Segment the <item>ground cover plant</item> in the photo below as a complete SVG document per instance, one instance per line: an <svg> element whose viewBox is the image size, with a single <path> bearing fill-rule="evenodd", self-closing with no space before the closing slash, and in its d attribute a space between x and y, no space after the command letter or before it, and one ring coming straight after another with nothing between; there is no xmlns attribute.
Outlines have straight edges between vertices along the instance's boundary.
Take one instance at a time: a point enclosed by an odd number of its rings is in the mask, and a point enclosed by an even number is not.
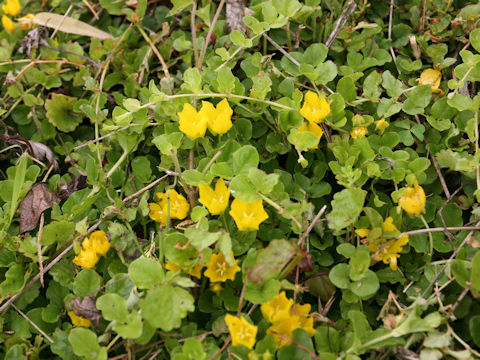
<svg viewBox="0 0 480 360"><path fill-rule="evenodd" d="M480 81L480 4L462 0L393 0L389 1L293 0L213 1L99 0L2 0L0 42L0 337L1 359L350 359L480 359L480 206L480 163L478 120L480 104L476 81Z"/></svg>

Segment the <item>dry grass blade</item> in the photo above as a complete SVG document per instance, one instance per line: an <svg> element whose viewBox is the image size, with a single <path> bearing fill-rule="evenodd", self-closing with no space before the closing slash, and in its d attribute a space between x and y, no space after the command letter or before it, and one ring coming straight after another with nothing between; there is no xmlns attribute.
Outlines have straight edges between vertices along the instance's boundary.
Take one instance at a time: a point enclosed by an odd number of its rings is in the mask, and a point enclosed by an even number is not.
<svg viewBox="0 0 480 360"><path fill-rule="evenodd" d="M108 33L98 29L88 24L76 19L57 14L45 12L42 12L35 15L33 22L38 25L44 26L59 30L63 32L73 34L86 36L98 38L102 40L113 39L112 35Z"/></svg>

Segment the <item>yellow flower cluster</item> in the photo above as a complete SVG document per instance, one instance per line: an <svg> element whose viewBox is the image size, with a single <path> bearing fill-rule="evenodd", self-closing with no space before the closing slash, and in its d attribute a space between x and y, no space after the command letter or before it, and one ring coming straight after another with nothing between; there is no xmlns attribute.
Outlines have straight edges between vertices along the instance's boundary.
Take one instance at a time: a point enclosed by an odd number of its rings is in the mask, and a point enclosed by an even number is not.
<svg viewBox="0 0 480 360"><path fill-rule="evenodd" d="M399 238L393 238L387 234L398 232L398 230L393 223L393 217L387 217L382 225L382 229L384 241L380 242L377 242L373 240L366 240L366 242L372 255L372 260L377 261L382 261L386 264L390 265L391 269L395 271L398 270L397 259L401 256L398 254L402 251L402 247L408 243L409 239L408 235L403 235ZM370 233L370 229L355 229L356 234L362 238L368 237Z"/></svg>
<svg viewBox="0 0 480 360"><path fill-rule="evenodd" d="M92 325L91 321L75 314L73 311L69 311L68 314L71 320L72 324L78 327L89 327Z"/></svg>
<svg viewBox="0 0 480 360"><path fill-rule="evenodd" d="M268 219L268 215L264 209L262 200L258 200L251 203L248 203L238 199L234 199L231 205L231 209L229 213L233 218L239 230L243 231L252 230L258 230L260 225L264 220ZM226 186L224 180L220 177L215 186L215 190L206 185L199 184L199 202L207 208L211 215L218 215L224 212L229 203L230 191Z"/></svg>
<svg viewBox="0 0 480 360"><path fill-rule="evenodd" d="M1 19L3 28L8 32L15 32L16 26L14 22L8 15L15 17L19 15L21 10L21 5L19 0L6 0L4 4L2 4L2 10L4 14ZM27 30L32 27L33 23L32 19L35 17L33 14L27 14L26 16L18 19L22 30Z"/></svg>
<svg viewBox="0 0 480 360"><path fill-rule="evenodd" d="M425 210L426 200L426 196L424 191L422 187L418 185L416 178L414 181L413 187L407 187L406 193L399 199L399 204L404 211L411 215L418 215L422 214Z"/></svg>
<svg viewBox="0 0 480 360"><path fill-rule="evenodd" d="M156 193L158 203L149 203L149 210L150 208L149 217L155 221L161 223L162 226L166 226L167 222L168 216L172 219L176 219L183 220L187 215L190 209L189 205L185 197L177 193L174 189L170 189L163 193Z"/></svg>
<svg viewBox="0 0 480 360"><path fill-rule="evenodd" d="M236 273L242 269L238 265L239 260L234 260L234 266L229 265L223 253L221 252L217 254L212 254L206 267L205 276L209 278L211 282L224 282L228 280L234 280ZM233 251L231 255L233 259Z"/></svg>
<svg viewBox="0 0 480 360"><path fill-rule="evenodd" d="M272 333L277 343L278 347L282 347L290 344L290 340L295 329L300 328L306 331L310 336L314 335L316 331L313 326L313 317L309 316L311 308L311 304L300 305L294 303L293 299L287 299L285 291L283 291L271 300L260 307L263 315L272 325L267 329L267 333Z"/></svg>
<svg viewBox="0 0 480 360"><path fill-rule="evenodd" d="M318 140L316 145L311 148L312 149L318 148L318 144L323 134L321 127L317 124L322 122L329 115L331 111L330 104L326 101L325 97L320 98L317 94L311 91L307 91L305 95L304 103L299 113L309 122L304 122L298 131L303 132L307 131L311 132L316 136Z"/></svg>
<svg viewBox="0 0 480 360"><path fill-rule="evenodd" d="M239 317L228 314L225 317L225 321L229 330L232 340L232 346L244 345L250 349L252 349L255 343L258 327L249 323L243 316Z"/></svg>
<svg viewBox="0 0 480 360"><path fill-rule="evenodd" d="M178 113L179 119L179 128L181 132L193 139L204 137L206 132L207 127L213 135L222 134L226 133L232 126L231 119L233 112L227 100L223 99L214 108L213 104L207 101L202 101L202 107L198 112L191 104L185 103L182 111Z"/></svg>
<svg viewBox="0 0 480 360"><path fill-rule="evenodd" d="M361 138L365 136L367 133L367 128L364 126L357 126L352 130L350 134L353 139Z"/></svg>
<svg viewBox="0 0 480 360"><path fill-rule="evenodd" d="M75 257L73 261L75 264L87 269L93 268L99 260L100 256L105 256L109 249L110 249L111 245L105 232L103 231L96 231L91 234L90 237L86 237L82 243L82 248L79 254Z"/></svg>

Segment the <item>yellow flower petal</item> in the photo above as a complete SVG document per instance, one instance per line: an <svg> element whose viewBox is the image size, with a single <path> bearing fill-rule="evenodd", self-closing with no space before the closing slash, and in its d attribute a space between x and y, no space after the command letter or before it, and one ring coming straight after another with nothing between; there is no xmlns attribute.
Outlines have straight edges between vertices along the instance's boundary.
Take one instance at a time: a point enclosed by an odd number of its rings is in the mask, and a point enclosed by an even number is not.
<svg viewBox="0 0 480 360"><path fill-rule="evenodd" d="M214 190L208 186L201 184L199 186L199 202L207 208L211 215L217 215L222 213L227 207L229 202L230 190L226 186L222 177L216 184Z"/></svg>
<svg viewBox="0 0 480 360"><path fill-rule="evenodd" d="M257 326L251 324L243 317L239 317L228 314L225 317L225 321L229 330L232 340L232 346L244 345L250 349L252 349L255 344L257 332L258 330Z"/></svg>
<svg viewBox="0 0 480 360"><path fill-rule="evenodd" d="M20 25L22 30L28 30L32 28L35 24L33 21L33 20L35 17L35 15L30 13L22 17L17 19L17 20Z"/></svg>
<svg viewBox="0 0 480 360"><path fill-rule="evenodd" d="M278 347L280 348L287 345L291 343L289 339L291 339L293 331L297 328L299 323L299 316L291 316L285 320L284 320L273 325L267 329L267 334L272 333L276 341Z"/></svg>
<svg viewBox="0 0 480 360"><path fill-rule="evenodd" d="M432 69L425 69L421 74L419 79L417 79L419 83L419 85L430 85L432 92L437 93L442 93L442 92L439 88L441 81L442 75L440 71Z"/></svg>
<svg viewBox="0 0 480 360"><path fill-rule="evenodd" d="M199 264L197 264L187 271L187 275L188 274L197 278L200 280L203 267L203 265ZM183 267L174 263L169 260L168 260L164 267L168 270L175 272L175 273L179 271L184 271L188 269L188 267Z"/></svg>
<svg viewBox="0 0 480 360"><path fill-rule="evenodd" d="M211 282L224 282L228 280L234 280L236 273L242 269L238 265L238 260L235 260L235 266L230 266L227 262L223 253L219 252L221 253L211 255L208 263L206 267L205 276L209 278ZM233 258L233 252L232 255Z"/></svg>
<svg viewBox="0 0 480 360"><path fill-rule="evenodd" d="M370 229L360 228L362 229L356 229L355 232L359 237L364 238L364 237L368 237L369 233L370 233Z"/></svg>
<svg viewBox="0 0 480 360"><path fill-rule="evenodd" d="M406 193L399 199L399 203L402 209L406 212L411 215L420 215L425 211L426 199L425 193L422 187L418 185L416 178L413 187L408 187Z"/></svg>
<svg viewBox="0 0 480 360"><path fill-rule="evenodd" d="M4 29L8 32L14 32L16 28L15 24L8 16L4 15L3 14L1 21L2 19L2 24Z"/></svg>
<svg viewBox="0 0 480 360"><path fill-rule="evenodd" d="M389 125L389 124L386 120L382 119L376 122L376 129L380 131L382 131L386 129Z"/></svg>
<svg viewBox="0 0 480 360"><path fill-rule="evenodd" d="M304 103L299 113L310 122L318 123L322 121L326 117L327 117L331 110L329 104L323 96L320 100L318 95L311 91L306 91Z"/></svg>
<svg viewBox="0 0 480 360"><path fill-rule="evenodd" d="M367 134L367 128L364 126L357 126L352 130L350 134L353 139L355 139L363 137Z"/></svg>
<svg viewBox="0 0 480 360"><path fill-rule="evenodd" d="M15 17L19 14L21 10L21 6L19 0L6 0L6 3L2 5L2 9L5 14L8 15Z"/></svg>
<svg viewBox="0 0 480 360"><path fill-rule="evenodd" d="M264 316L269 322L274 323L286 320L291 316L291 310L294 302L293 299L287 299L285 291L283 291L266 303L261 305L261 311Z"/></svg>
<svg viewBox="0 0 480 360"><path fill-rule="evenodd" d="M89 327L92 325L91 321L75 314L73 311L69 311L68 314L70 318L73 325L83 327Z"/></svg>
<svg viewBox="0 0 480 360"><path fill-rule="evenodd" d="M202 106L202 108L198 114L196 110L191 104L185 103L182 112L178 113L179 119L179 130L188 136L193 139L204 137L207 128L208 114L208 108L203 109L206 106Z"/></svg>
<svg viewBox="0 0 480 360"><path fill-rule="evenodd" d="M233 113L233 111L230 106L227 100L224 99L218 103L216 107L215 111L212 115L208 117L208 128L213 135L222 134L228 132L232 126L231 118Z"/></svg>
<svg viewBox="0 0 480 360"><path fill-rule="evenodd" d="M159 201L159 205L165 214L165 218L167 215L168 205L170 205L170 218L175 219L183 220L188 214L190 207L186 199L183 195L178 194L175 189L170 189L163 193L157 193L157 198ZM166 225L166 218L165 223Z"/></svg>
<svg viewBox="0 0 480 360"><path fill-rule="evenodd" d="M84 250L91 251L95 252L98 256L102 256L106 254L110 248L111 245L105 232L103 231L96 231L91 234L89 238L85 238L83 241L82 246Z"/></svg>
<svg viewBox="0 0 480 360"><path fill-rule="evenodd" d="M165 209L156 203L149 203L148 205L150 210L149 215L150 218L155 221L161 224L162 226L166 226L167 222L167 212L165 207Z"/></svg>
<svg viewBox="0 0 480 360"><path fill-rule="evenodd" d="M93 268L96 264L98 262L99 258L95 251L82 249L78 255L73 259L73 263L84 268L88 269Z"/></svg>
<svg viewBox="0 0 480 360"><path fill-rule="evenodd" d="M251 203L244 202L238 199L234 199L231 205L231 209L229 213L233 218L239 230L258 230L260 225L264 220L268 219L268 214L264 211L262 200L258 200Z"/></svg>

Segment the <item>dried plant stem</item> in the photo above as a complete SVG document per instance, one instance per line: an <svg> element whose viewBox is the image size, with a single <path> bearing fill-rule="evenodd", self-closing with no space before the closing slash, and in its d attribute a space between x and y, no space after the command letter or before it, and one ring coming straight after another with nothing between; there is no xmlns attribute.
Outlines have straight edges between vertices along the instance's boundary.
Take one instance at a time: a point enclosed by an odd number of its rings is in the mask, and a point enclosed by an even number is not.
<svg viewBox="0 0 480 360"><path fill-rule="evenodd" d="M398 238L402 237L404 235L412 235L425 234L434 232L453 231L458 231L469 230L473 232L474 231L480 231L480 228L477 223L477 226L449 227L444 227L428 228L409 231L401 233Z"/></svg>
<svg viewBox="0 0 480 360"><path fill-rule="evenodd" d="M212 34L216 23L220 15L220 13L226 1L227 0L221 0L219 4L211 24L210 25L209 30L206 37L201 51L198 66L198 70L202 70L203 63L206 53L210 40Z"/></svg>
<svg viewBox="0 0 480 360"><path fill-rule="evenodd" d="M330 35L325 45L329 48L332 44L351 15L356 8L357 6L354 0L350 0L339 18L336 23L334 29Z"/></svg>
<svg viewBox="0 0 480 360"><path fill-rule="evenodd" d="M43 270L42 253L41 240L43 231L44 223L44 214L43 211L40 218L39 229L37 236L37 248L38 256L39 270L40 280L42 288L44 288L45 284L44 283L44 274Z"/></svg>
<svg viewBox="0 0 480 360"><path fill-rule="evenodd" d="M317 355L311 351L307 348L290 338L285 335L272 330L271 333L284 339L289 341L290 342L298 348L302 350L310 355L312 359L319 360L321 360L321 358Z"/></svg>
<svg viewBox="0 0 480 360"><path fill-rule="evenodd" d="M265 33L263 35L267 40L269 42L276 48L284 55L293 63L297 66L298 66L302 65L295 59L285 50L278 44Z"/></svg>
<svg viewBox="0 0 480 360"><path fill-rule="evenodd" d="M136 198L144 192L152 188L162 181L164 180L169 176L178 176L178 173L175 172L167 171L167 174L156 180L151 183L133 194L123 199L124 204L132 199Z"/></svg>
<svg viewBox="0 0 480 360"><path fill-rule="evenodd" d="M160 62L166 78L170 78L168 67L164 60L162 56L155 45L151 40L149 36L147 35L143 29L140 24L135 25L145 40L149 45L154 53L157 57Z"/></svg>
<svg viewBox="0 0 480 360"><path fill-rule="evenodd" d="M313 229L314 227L318 222L324 213L327 207L325 204L320 210L312 221L307 229L301 237L297 244L300 246L301 246L309 234Z"/></svg>
<svg viewBox="0 0 480 360"><path fill-rule="evenodd" d="M190 22L191 28L191 32L193 47L193 51L195 63L197 68L198 68L199 64L199 57L197 43L196 18L196 14L197 4L195 0L193 0L192 8L191 13L191 24Z"/></svg>
<svg viewBox="0 0 480 360"><path fill-rule="evenodd" d="M48 336L42 329L25 314L17 307L13 304L12 303L12 307L28 322L46 339L51 343L54 343L53 339Z"/></svg>

